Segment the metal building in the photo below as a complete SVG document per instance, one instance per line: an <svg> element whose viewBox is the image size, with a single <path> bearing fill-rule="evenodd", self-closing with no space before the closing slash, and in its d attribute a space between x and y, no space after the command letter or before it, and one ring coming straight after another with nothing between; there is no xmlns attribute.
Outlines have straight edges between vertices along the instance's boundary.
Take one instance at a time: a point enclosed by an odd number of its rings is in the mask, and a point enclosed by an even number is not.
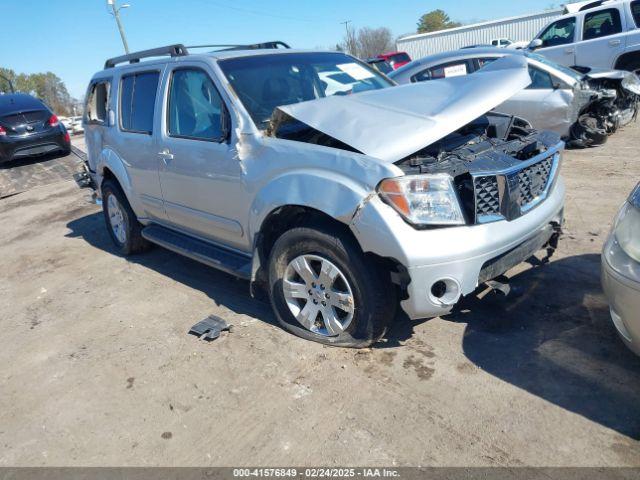
<svg viewBox="0 0 640 480"><path fill-rule="evenodd" d="M411 35L398 39L397 46L398 51L405 51L414 59L418 59L428 55L458 49L469 45L490 44L492 39L505 38L515 41L530 41L540 30L554 19L565 13L562 9L545 11L541 13L514 17L463 26L456 28L421 34Z"/></svg>

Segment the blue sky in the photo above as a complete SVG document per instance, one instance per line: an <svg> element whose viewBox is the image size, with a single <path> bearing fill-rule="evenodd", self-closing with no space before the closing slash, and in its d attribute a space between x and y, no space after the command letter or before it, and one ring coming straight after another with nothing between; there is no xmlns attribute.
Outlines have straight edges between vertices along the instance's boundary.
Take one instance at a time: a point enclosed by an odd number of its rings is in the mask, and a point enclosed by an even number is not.
<svg viewBox="0 0 640 480"><path fill-rule="evenodd" d="M139 50L174 43L194 44L211 43L248 43L276 39L285 41L298 48L330 47L340 41L344 32L342 21L351 20L354 26L389 27L396 36L412 32L420 15L436 8L444 9L454 20L469 22L499 18L540 11L550 6L551 1L529 0L396 0L271 0L267 1L247 0L117 0L121 3L130 3L132 7L122 11L122 17L131 50ZM52 71L65 81L72 96L81 96L91 75L100 68L106 58L122 54L123 49L115 22L107 12L106 0L0 0L2 13L0 66L27 73Z"/></svg>

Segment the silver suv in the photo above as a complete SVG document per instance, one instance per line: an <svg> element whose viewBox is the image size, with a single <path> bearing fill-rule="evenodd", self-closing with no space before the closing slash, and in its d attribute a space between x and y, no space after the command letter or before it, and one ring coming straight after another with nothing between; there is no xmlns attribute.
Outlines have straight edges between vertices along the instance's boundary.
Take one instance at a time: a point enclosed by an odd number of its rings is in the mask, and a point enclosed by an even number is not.
<svg viewBox="0 0 640 480"><path fill-rule="evenodd" d="M190 54L184 46L176 45L112 59L90 81L84 122L90 179L101 196L107 228L118 250L126 256L144 250L151 242L250 281L252 293L259 285L266 288L280 325L299 336L331 345L364 347L381 338L399 306L412 319L448 314L459 299L544 248L554 250L563 216L564 186L559 174L562 144L556 134L534 131L527 122L517 117L487 112L530 83L526 62L517 56L498 60L476 75L396 87L389 79L359 60L340 52L308 52L277 48L276 42L203 54Z"/></svg>

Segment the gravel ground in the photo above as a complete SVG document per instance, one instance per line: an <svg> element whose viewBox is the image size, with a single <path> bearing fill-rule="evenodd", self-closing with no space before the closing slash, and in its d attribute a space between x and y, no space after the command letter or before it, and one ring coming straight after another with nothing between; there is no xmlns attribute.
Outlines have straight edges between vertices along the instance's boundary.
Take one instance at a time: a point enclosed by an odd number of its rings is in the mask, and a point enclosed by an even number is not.
<svg viewBox="0 0 640 480"><path fill-rule="evenodd" d="M54 165L78 165L73 157L55 160L36 188L0 200L0 329L0 466L157 466L261 465L640 466L640 360L624 348L612 328L599 281L600 251L616 211L640 177L640 124L616 134L604 148L566 152L563 172L568 188L566 233L552 262L544 267L520 266L510 272L513 284L525 290L519 298L469 298L460 314L413 323L399 317L388 337L375 348L359 351L324 347L295 337L278 328L268 305L249 298L248 284L159 248L127 260L115 254L99 211ZM222 316L236 328L210 344L186 334L190 326L211 314ZM12 181L12 173L5 168L0 176Z"/></svg>

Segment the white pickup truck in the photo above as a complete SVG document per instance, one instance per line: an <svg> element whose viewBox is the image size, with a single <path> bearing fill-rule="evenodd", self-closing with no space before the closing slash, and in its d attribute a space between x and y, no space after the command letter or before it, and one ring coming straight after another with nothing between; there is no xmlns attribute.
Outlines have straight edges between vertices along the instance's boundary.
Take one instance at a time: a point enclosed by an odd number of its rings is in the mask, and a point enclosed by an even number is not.
<svg viewBox="0 0 640 480"><path fill-rule="evenodd" d="M619 69L640 73L640 0L600 0L591 2L584 2L575 8L568 9L568 13L557 19L543 29L530 44L529 48L560 64L570 67L588 67L592 69Z"/></svg>

